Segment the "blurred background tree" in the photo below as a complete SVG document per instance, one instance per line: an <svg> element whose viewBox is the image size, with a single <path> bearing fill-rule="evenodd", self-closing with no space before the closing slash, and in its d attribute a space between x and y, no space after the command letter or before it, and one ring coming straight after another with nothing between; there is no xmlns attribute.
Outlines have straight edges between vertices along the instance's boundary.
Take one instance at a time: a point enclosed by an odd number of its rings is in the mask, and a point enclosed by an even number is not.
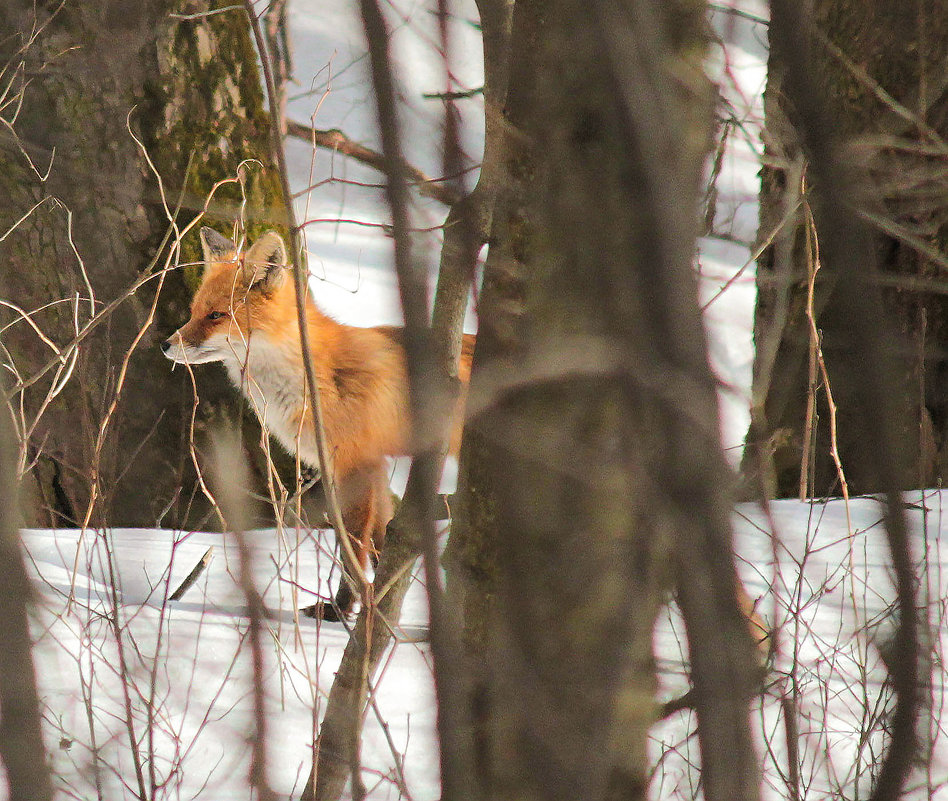
<svg viewBox="0 0 948 801"><path fill-rule="evenodd" d="M948 233L944 171L939 166L948 152L948 99L943 58L948 46L948 20L940 3L923 1L908 6L895 0L861 3L848 0L816 0L812 7L809 62L814 81L840 129L842 145L838 155L859 179L851 194L871 242L872 259L864 268L881 292L891 326L889 348L897 366L890 391L906 452L899 468L902 488L940 486L948 469L948 298L944 279ZM763 486L770 497L841 495L842 487L832 452L830 411L825 385L815 360L816 345L821 347L837 412L838 454L852 493L879 492L880 482L870 454L859 445L875 436L854 400L853 385L841 377L850 348L833 279L825 272L815 276L812 334L806 299L811 277L818 263L822 219L812 214L813 186L802 149L797 114L785 95L786 35L775 23L769 29L770 50L765 101L767 139L760 200L760 242L773 240L758 260L752 419L744 468L749 477L748 498L758 495L758 458L763 458ZM879 366L867 362L862 369L878 372ZM812 393L816 407L807 407Z"/></svg>

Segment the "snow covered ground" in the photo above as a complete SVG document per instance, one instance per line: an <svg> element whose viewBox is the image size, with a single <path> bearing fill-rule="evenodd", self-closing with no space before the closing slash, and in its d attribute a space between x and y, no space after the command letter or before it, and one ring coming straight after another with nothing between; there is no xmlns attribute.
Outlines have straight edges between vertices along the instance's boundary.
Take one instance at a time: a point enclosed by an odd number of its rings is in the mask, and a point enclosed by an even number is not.
<svg viewBox="0 0 948 801"><path fill-rule="evenodd" d="M132 798L137 787L128 729L128 707L146 783L152 769L163 798L246 799L251 730L251 685L245 598L238 582L237 544L230 535L122 528L108 532L26 531L26 542L42 598L37 656L56 776L72 798ZM281 796L299 795L311 763L315 715L320 715L347 638L343 625L296 619L293 610L315 600L302 586L327 594L326 581L339 579L332 560L307 533L270 531L249 533L257 581L270 614L266 622L265 640L271 780ZM398 753L408 750L404 773L417 798L438 797L437 760L433 751L434 698L426 646L409 641L422 638L426 623L425 591L416 581L407 599L401 625L404 638L387 661L376 696L379 718L370 712L363 754L369 788L380 783L373 797L397 797L393 784L384 778L395 761L377 721L386 720ZM215 551L207 571L179 602L168 597L211 546Z"/></svg>
<svg viewBox="0 0 948 801"><path fill-rule="evenodd" d="M132 798L140 780L160 798L248 799L251 687L245 599L238 583L237 545L231 535L157 530L25 531L25 540L39 596L36 655L54 769L63 798ZM765 618L779 626L778 681L755 711L768 798L785 798L786 746L779 694L796 693L801 784L808 798L864 796L867 764L879 753L878 701L884 675L874 643L886 642L892 593L878 503L869 498L852 501L850 531L842 503L775 502L769 517L757 507L741 506L733 514L741 571ZM734 114L719 184L715 236L701 240L699 261L713 363L722 383L722 438L735 464L747 425L754 288L749 246L755 234L766 29L749 16L764 16L764 3L742 2L743 16L717 10L714 24L726 46L711 61ZM329 533L288 530L249 533L256 580L270 612L265 629L269 780L281 797L297 796L307 777L314 734L347 636L342 626L297 619L293 611L338 581ZM388 238L379 229L355 224L384 222L388 214L377 187L378 173L292 141L289 146L295 188L336 177L299 201L300 217L316 221L307 228L314 292L323 308L348 323L371 324L400 320ZM440 798L434 705L423 586L416 580L405 604L399 641L385 662L365 724L364 768L371 799L399 798L396 766L403 763L405 781L415 801ZM290 117L305 122L315 113L316 128L339 127L355 140L375 146L374 113L360 28L351 3L295 3L290 4L297 86L291 88ZM406 102L406 147L409 160L430 175L439 175L440 103L421 98L446 86L429 3L401 0L390 11L394 32L393 48ZM915 556L928 567L922 581L937 651L930 719L932 757L915 779L918 799L948 794L948 746L938 718L943 705L946 602L944 492L911 498ZM690 798L698 793L693 719L682 712L655 728L653 796ZM685 688L682 628L671 611L655 635L665 698ZM458 14L455 76L458 88L478 87L482 69L472 1ZM463 105L466 149L477 161L483 104L476 96ZM210 547L215 549L208 569L180 601L167 600L171 592ZM437 233L418 233L417 252L433 269L439 252ZM430 201L417 204L420 227L440 224L445 210Z"/></svg>
<svg viewBox="0 0 948 801"><path fill-rule="evenodd" d="M24 534L41 598L36 652L54 768L65 798L132 798L137 785L130 730L147 787L153 770L159 798L247 799L251 722L251 671L244 597L238 581L237 547L232 535L127 529L104 532L30 531ZM768 799L789 797L780 774L787 768L780 694L799 693L796 721L802 778L811 798L865 795L867 765L878 757L883 670L875 646L891 635L887 609L893 597L879 503L869 498L851 502L852 536L848 536L842 500L819 505L785 500L772 505L775 534L760 508L743 504L734 515L741 571L764 616L779 625L778 681L755 708ZM320 716L347 637L342 626L295 618L293 610L312 601L312 590L325 594L334 566L328 552L331 534L286 530L249 533L257 582L269 611L264 633L271 783L281 797L297 796L310 767L315 718ZM366 721L363 763L371 799L397 798L396 767L400 762L412 799L439 799L434 700L429 653L425 643L426 603L420 580L415 580L406 602L398 643L386 659ZM926 566L921 579L939 655L946 653L948 494L935 492L910 499L916 557ZM654 729L655 798L692 798L697 788L697 747L690 713L680 713ZM655 634L664 699L686 690L683 627L671 611ZM931 778L918 774L916 798L930 798L924 785L948 782L948 743L938 713L945 703L943 666L938 662L930 700L932 716L922 735L932 745ZM215 551L207 571L180 601L167 598L210 547Z"/></svg>

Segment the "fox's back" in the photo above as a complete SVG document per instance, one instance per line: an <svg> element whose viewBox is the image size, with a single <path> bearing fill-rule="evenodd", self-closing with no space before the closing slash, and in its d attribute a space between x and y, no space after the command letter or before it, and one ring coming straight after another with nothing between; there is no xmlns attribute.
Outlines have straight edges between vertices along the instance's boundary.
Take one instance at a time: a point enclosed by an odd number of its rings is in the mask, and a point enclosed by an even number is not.
<svg viewBox="0 0 948 801"><path fill-rule="evenodd" d="M313 338L314 360L321 392L327 438L332 449L336 467L341 474L364 465L381 462L385 457L402 455L408 452L410 418L405 351L386 328L367 328L341 326L332 333L330 341L320 340L319 331Z"/></svg>
<svg viewBox="0 0 948 801"><path fill-rule="evenodd" d="M323 349L324 342L316 346L318 357L327 357L320 379L321 394L327 399L324 405L328 440L336 455L340 470L346 465L379 461L386 457L408 454L410 445L410 413L404 332L402 328L391 326L364 328L342 326L333 338L332 347ZM465 334L458 374L461 384L461 392L453 414L454 422L451 444L452 451L458 451L463 423L463 409L475 338ZM319 330L311 327L313 342L320 342Z"/></svg>

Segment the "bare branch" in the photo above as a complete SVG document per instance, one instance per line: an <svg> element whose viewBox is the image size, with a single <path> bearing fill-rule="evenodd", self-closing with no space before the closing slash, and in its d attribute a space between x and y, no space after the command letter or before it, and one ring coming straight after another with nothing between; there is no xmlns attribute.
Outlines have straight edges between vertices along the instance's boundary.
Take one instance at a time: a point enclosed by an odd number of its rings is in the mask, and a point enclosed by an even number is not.
<svg viewBox="0 0 948 801"><path fill-rule="evenodd" d="M270 107L271 144L283 190L285 221L292 244L288 255L293 268L300 339L309 403L312 412L316 442L329 520L336 532L349 577L356 577L363 588L367 582L344 523L333 470L332 454L327 443L319 388L312 361L308 327L306 323L306 299L308 295L307 272L304 259L306 251L295 217L289 180L289 174L280 129L279 99L271 64L252 0L245 0L245 7L261 61Z"/></svg>
<svg viewBox="0 0 948 801"><path fill-rule="evenodd" d="M339 129L330 129L322 130L291 120L287 120L287 134L308 142L315 146L333 150L382 172L386 172L386 160L382 154L356 142ZM440 180L433 179L427 176L420 170L402 161L404 177L413 184L421 195L437 200L445 205L450 206L460 199L459 194Z"/></svg>
<svg viewBox="0 0 948 801"><path fill-rule="evenodd" d="M403 598L411 578L410 568L418 557L417 512L431 503L430 482L418 481L416 472L396 517L390 524L374 582L376 606L373 629L368 633L367 610L363 609L347 647L329 699L310 778L302 799L326 801L340 797L347 775L346 753L354 747L351 742L364 702L366 689L359 677L364 664L367 676L373 676L391 636L391 623L398 619ZM480 247L486 239L495 192L504 174L502 159L504 130L498 115L488 116L484 158L478 182L472 193L453 205L447 220L433 315L433 341L440 373L456 376L466 299ZM499 107L506 85L506 53L509 42L509 15L503 8L504 3L484 2L478 4L484 29L486 84L485 95Z"/></svg>

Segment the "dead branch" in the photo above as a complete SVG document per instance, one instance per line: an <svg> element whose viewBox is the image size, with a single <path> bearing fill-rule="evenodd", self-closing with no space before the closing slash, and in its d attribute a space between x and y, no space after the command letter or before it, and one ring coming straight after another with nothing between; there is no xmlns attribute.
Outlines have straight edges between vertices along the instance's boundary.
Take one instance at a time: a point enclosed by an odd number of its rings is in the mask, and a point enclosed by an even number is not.
<svg viewBox="0 0 948 801"><path fill-rule="evenodd" d="M809 203L804 202L804 214L808 262L808 274L806 316L809 324L810 350L810 385L814 395L807 398L808 421L803 451L803 463L801 467L801 499L807 497L804 493L809 472L808 467L812 442L815 448L811 421L815 420L815 406L816 366L818 366L829 411L830 441L830 451L836 470L846 508L847 522L847 532L852 533L849 505L849 490L848 483L839 453L837 429L838 413L821 344L821 334L817 327L814 299L816 276L821 266L818 232ZM800 188L801 197L805 197L805 187Z"/></svg>
<svg viewBox="0 0 948 801"><path fill-rule="evenodd" d="M391 640L392 622L398 619L404 597L411 580L410 566L417 560L417 547L391 530L385 542L376 572L373 597L375 602L371 615L367 606L363 606L351 633L331 689L326 710L314 750L312 769L300 801L339 799L350 775L351 755L358 747L357 738L368 691L364 678L374 674Z"/></svg>
<svg viewBox="0 0 948 801"><path fill-rule="evenodd" d="M291 243L288 256L292 267L296 293L298 323L309 404L312 411L317 449L329 520L336 533L343 560L347 567L346 573L361 585L354 588L360 597L367 580L354 551L344 523L332 465L332 455L326 440L320 391L310 355L311 351L305 306L308 293L308 272L304 263L306 250L294 211L287 164L280 131L279 114L279 96L275 85L271 62L252 0L245 0L245 7L263 69L270 110L271 143L283 191L285 220Z"/></svg>
<svg viewBox="0 0 948 801"><path fill-rule="evenodd" d="M413 469L400 510L390 524L374 582L375 608L371 633L367 627L367 610L363 609L349 641L332 688L314 756L313 768L302 801L336 801L343 791L348 774L347 755L354 746L352 739L365 703L366 689L359 676L373 676L391 639L391 623L397 621L404 595L411 580L411 568L418 556L417 515L432 503L429 480ZM437 367L442 375L456 375L467 294L480 248L486 240L496 188L504 170L502 160L504 131L499 114L488 114L483 162L477 185L471 193L452 206L447 220L433 313L432 340L437 356ZM486 84L485 95L498 107L506 87L505 52L509 42L509 16L497 4L481 2L479 8L484 27Z"/></svg>
<svg viewBox="0 0 948 801"><path fill-rule="evenodd" d="M387 179L386 192L392 215L397 278L404 317L411 414L413 458L405 498L392 527L410 525L403 533L420 545L424 561L429 605L431 649L435 667L435 686L438 703L437 723L440 743L442 791L446 797L461 799L472 797L474 752L462 678L463 673L458 621L446 604L440 578L439 551L435 526L437 484L444 464L451 419L457 393L457 369L463 316L442 316L438 342L444 343L436 355L428 308L426 274L412 258L407 185L402 168L401 138L393 76L390 62L388 32L377 0L361 0L362 16L368 44ZM476 223L465 214L456 223L455 239L460 239L460 252L446 250L447 259L442 261L445 287L450 273L454 275L454 303L463 305L482 238L478 238ZM449 101L446 110L444 165L447 174L460 174L460 152L453 109ZM449 65L446 9L441 2L438 17L445 58Z"/></svg>
<svg viewBox="0 0 948 801"><path fill-rule="evenodd" d="M193 585L208 566L213 557L214 550L213 545L205 552L203 556L177 588L169 597L169 601L179 601L184 595Z"/></svg>
<svg viewBox="0 0 948 801"><path fill-rule="evenodd" d="M333 150L382 172L386 172L386 160L383 154L356 142L339 129L319 129L291 120L286 120L287 134L322 148ZM420 170L401 160L404 178L412 183L421 195L435 199L448 207L460 200L460 194L440 180L431 179Z"/></svg>

